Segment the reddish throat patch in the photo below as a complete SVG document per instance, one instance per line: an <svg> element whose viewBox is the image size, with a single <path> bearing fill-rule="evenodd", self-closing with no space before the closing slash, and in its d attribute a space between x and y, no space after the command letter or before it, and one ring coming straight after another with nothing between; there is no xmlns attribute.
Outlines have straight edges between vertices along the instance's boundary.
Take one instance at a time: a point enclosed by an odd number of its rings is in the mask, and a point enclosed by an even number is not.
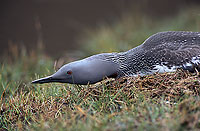
<svg viewBox="0 0 200 131"><path fill-rule="evenodd" d="M70 75L72 74L72 71L67 71L67 74Z"/></svg>

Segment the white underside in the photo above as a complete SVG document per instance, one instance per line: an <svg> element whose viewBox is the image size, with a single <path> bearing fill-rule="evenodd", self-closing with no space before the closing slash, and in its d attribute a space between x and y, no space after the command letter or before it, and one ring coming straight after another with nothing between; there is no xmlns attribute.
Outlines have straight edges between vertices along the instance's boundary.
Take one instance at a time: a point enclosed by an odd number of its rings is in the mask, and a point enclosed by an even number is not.
<svg viewBox="0 0 200 131"><path fill-rule="evenodd" d="M191 61L191 63L193 63L197 65L200 64L200 56L196 56L198 57L193 57Z"/></svg>
<svg viewBox="0 0 200 131"><path fill-rule="evenodd" d="M139 73L133 76L139 76L137 75L143 76L156 73L172 72L175 72L178 67L179 69L179 66L173 66L170 68L166 67L168 66L162 65L154 65L156 66L152 69L154 70L150 70L147 72L137 72Z"/></svg>
<svg viewBox="0 0 200 131"><path fill-rule="evenodd" d="M155 70L150 71L154 73L157 72L161 73L168 72L172 72L176 71L176 69L180 66L173 66L170 68L166 67L168 66L162 65L163 66L159 65L156 65L154 69Z"/></svg>
<svg viewBox="0 0 200 131"><path fill-rule="evenodd" d="M170 68L166 66L164 66L168 63L166 62L161 63L161 65L154 65L154 68L152 70L146 71L140 71L136 74L131 75L134 76L143 76L156 73L172 72L175 72L177 68L185 67L189 67L195 65L193 64L199 65L200 63L200 56L195 56L197 57L193 57L191 61L191 62L183 64L182 66L173 66Z"/></svg>

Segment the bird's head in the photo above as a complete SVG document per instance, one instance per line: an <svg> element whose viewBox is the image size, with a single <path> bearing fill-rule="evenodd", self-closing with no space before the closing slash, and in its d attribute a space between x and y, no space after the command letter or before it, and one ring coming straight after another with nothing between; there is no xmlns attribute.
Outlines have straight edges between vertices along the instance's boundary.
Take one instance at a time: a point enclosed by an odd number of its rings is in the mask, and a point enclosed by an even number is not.
<svg viewBox="0 0 200 131"><path fill-rule="evenodd" d="M109 62L96 59L85 59L73 62L72 62L61 67L57 72L50 76L36 80L32 81L32 83L38 83L43 84L41 83L58 82L64 83L79 84L85 85L88 84L92 84L100 81L105 77L116 77L117 75L117 73L118 65L112 62Z"/></svg>

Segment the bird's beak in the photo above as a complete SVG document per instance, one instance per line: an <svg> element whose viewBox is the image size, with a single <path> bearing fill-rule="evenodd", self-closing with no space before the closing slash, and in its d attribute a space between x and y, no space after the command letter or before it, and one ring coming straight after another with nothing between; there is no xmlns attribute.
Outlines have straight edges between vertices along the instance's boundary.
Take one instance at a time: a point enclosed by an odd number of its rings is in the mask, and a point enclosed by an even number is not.
<svg viewBox="0 0 200 131"><path fill-rule="evenodd" d="M31 83L33 84L37 84L37 83L41 84L46 83L53 82L54 80L52 76L48 76L46 77L32 81Z"/></svg>
<svg viewBox="0 0 200 131"><path fill-rule="evenodd" d="M35 80L30 83L35 84L40 84L54 82L66 83L66 80L61 78L59 78L55 76L54 77L54 73L53 75L49 76L39 79Z"/></svg>

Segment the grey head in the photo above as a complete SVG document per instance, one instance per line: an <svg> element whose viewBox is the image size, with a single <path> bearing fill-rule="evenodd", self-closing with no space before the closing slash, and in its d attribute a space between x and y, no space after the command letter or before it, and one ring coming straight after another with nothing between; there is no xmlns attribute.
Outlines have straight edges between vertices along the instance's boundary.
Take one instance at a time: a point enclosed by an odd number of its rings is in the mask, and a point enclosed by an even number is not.
<svg viewBox="0 0 200 131"><path fill-rule="evenodd" d="M100 59L90 58L90 57L85 59L73 62L72 62L61 67L57 72L50 76L36 80L32 81L32 83L40 83L38 84L53 82L67 83L76 84L83 84L81 85L92 84L101 81L103 78L108 77L116 77L117 75L117 73L118 65L110 61L104 61Z"/></svg>

